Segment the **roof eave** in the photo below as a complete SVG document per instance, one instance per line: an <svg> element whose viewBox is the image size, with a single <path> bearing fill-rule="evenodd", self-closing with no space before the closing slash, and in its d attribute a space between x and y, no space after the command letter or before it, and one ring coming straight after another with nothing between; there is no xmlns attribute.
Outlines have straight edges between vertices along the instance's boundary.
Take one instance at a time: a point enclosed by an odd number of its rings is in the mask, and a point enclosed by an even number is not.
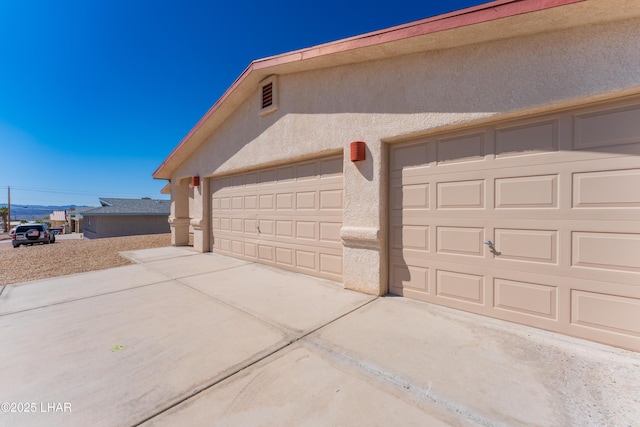
<svg viewBox="0 0 640 427"><path fill-rule="evenodd" d="M251 93L259 81L272 74L302 71L313 66L323 58L332 57L349 52L349 56L333 62L333 66L351 62L359 62L371 59L352 55L353 51L364 50L390 43L397 43L404 40L427 36L446 31L451 31L470 26L576 3L581 3L588 0L498 0L469 8L337 41L253 61L197 123L165 159L152 175L156 179L171 179L172 173L227 116L245 99L243 92ZM388 56L404 54L407 50L397 50L396 53L388 52ZM478 41L470 39L466 44ZM214 116L220 116L217 120L213 120Z"/></svg>

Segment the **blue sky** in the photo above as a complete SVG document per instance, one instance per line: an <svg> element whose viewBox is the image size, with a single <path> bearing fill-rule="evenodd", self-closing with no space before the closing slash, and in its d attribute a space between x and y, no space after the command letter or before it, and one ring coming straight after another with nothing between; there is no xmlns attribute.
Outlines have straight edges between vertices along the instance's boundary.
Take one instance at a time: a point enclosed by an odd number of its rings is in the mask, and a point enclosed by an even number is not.
<svg viewBox="0 0 640 427"><path fill-rule="evenodd" d="M167 182L152 179L151 175L169 153L253 60L361 34L483 3L470 0L426 1L397 0L392 2L324 0L320 2L249 2L189 0L0 0L0 203L7 203L7 186L11 186L11 201L16 204L75 205L97 205L99 197L142 197L167 198L158 192Z"/></svg>

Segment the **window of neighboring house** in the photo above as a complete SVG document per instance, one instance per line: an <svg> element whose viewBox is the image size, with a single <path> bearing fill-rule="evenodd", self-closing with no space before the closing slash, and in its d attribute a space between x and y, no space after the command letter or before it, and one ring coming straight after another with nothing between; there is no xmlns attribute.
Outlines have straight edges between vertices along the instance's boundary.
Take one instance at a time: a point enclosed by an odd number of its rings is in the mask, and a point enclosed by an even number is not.
<svg viewBox="0 0 640 427"><path fill-rule="evenodd" d="M277 110L279 105L278 88L278 80L276 75L273 75L260 82L258 94L259 93L260 98L260 115L264 116Z"/></svg>

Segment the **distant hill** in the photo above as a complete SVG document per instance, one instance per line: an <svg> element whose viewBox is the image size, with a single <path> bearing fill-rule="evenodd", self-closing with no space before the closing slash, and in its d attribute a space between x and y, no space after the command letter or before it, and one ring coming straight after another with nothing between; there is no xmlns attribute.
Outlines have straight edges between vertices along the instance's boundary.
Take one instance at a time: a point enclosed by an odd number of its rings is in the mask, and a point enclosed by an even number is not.
<svg viewBox="0 0 640 427"><path fill-rule="evenodd" d="M11 204L11 220L26 220L30 221L39 219L44 217L48 218L51 213L55 210L65 210L69 211L74 208L84 209L90 206L77 206L73 205L57 206L29 205L21 205ZM0 203L0 207L6 207L7 203Z"/></svg>

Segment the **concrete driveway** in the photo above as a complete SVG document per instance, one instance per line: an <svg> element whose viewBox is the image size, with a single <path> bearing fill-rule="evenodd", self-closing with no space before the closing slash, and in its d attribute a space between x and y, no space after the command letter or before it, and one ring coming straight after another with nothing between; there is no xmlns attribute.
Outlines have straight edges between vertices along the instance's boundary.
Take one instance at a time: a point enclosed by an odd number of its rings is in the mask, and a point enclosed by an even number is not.
<svg viewBox="0 0 640 427"><path fill-rule="evenodd" d="M126 253L137 265L3 287L0 297L0 426L159 426L218 425L241 426L510 425L636 425L640 417L640 354L634 353L396 297L377 298L341 289L336 283L211 254L198 254L187 248L162 248Z"/></svg>

